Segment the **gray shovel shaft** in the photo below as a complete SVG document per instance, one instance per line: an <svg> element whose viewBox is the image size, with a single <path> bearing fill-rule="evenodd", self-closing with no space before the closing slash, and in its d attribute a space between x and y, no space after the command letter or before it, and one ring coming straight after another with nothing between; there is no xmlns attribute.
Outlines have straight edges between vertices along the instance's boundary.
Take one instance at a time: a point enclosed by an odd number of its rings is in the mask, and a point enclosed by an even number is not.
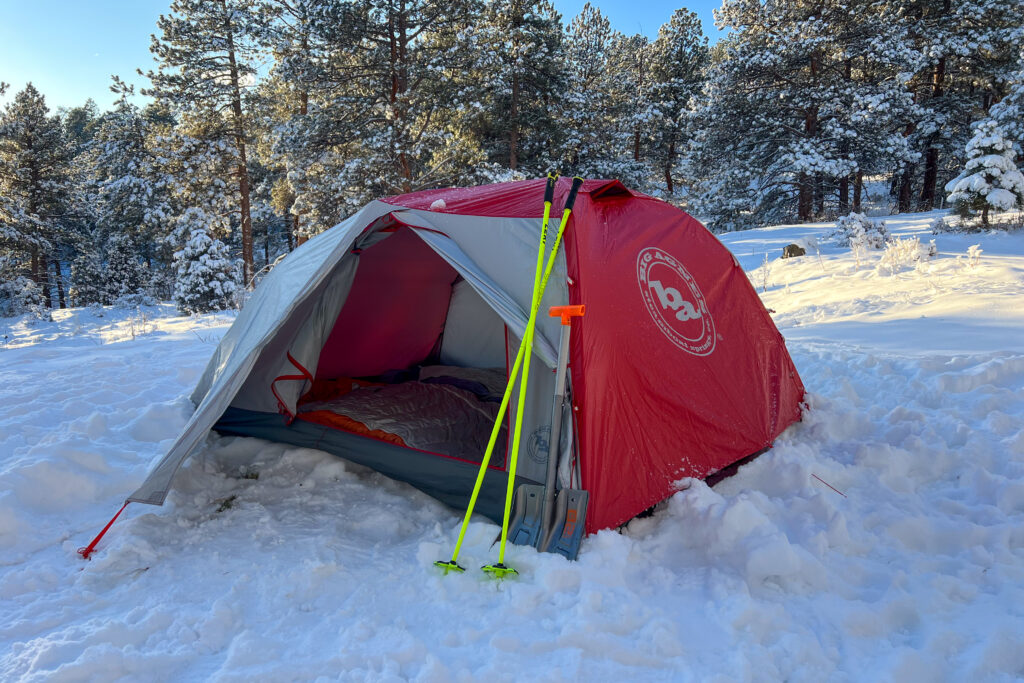
<svg viewBox="0 0 1024 683"><path fill-rule="evenodd" d="M555 510L556 478L561 440L560 435L564 404L571 325L562 325L560 333L559 351L556 368L555 389L552 411L543 510L543 516L542 539L546 540L551 531Z"/></svg>

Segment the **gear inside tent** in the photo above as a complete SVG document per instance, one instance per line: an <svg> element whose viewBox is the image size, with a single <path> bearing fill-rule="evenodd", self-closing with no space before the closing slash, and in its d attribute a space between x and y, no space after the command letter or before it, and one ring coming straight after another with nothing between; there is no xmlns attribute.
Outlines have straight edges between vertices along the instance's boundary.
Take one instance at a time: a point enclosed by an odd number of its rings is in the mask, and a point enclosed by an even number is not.
<svg viewBox="0 0 1024 683"><path fill-rule="evenodd" d="M228 435L257 437L327 451L409 484L459 510L464 510L529 316L546 181L537 180L427 191L375 200L342 223L295 249L262 280L218 347L191 397L197 408L183 432L128 501L162 505L180 465L213 430ZM539 309L522 425L507 411L475 510L500 522L509 474L505 456L512 434L521 429L522 447L514 485L544 485L549 456L557 458L555 489L585 491L590 500L579 530L612 529L675 492L685 477L703 478L768 447L787 426L799 419L804 390L783 340L737 261L705 227L677 207L627 189L617 181L589 180L583 184ZM549 307L585 305L587 315L571 320L571 341L566 341L564 408L553 410L562 321L546 316ZM564 204L570 181L562 178L555 187L555 211ZM562 418L557 445L549 444L553 415Z"/></svg>

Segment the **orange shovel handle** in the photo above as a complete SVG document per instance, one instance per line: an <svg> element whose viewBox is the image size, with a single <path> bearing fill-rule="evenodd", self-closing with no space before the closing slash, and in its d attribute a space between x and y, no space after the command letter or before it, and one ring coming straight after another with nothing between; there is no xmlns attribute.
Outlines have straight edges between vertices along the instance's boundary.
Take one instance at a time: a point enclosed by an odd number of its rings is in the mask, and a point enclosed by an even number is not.
<svg viewBox="0 0 1024 683"><path fill-rule="evenodd" d="M582 317L585 313L585 305L567 305L563 306L554 306L549 308L549 317L560 317L562 326L570 326L572 317Z"/></svg>

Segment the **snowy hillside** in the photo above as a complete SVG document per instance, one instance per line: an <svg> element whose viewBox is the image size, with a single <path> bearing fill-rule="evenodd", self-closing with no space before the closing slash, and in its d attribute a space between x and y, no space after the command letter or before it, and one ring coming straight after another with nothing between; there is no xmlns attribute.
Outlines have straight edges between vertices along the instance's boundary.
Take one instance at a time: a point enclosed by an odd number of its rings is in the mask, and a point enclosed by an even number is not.
<svg viewBox="0 0 1024 683"><path fill-rule="evenodd" d="M512 546L507 559L522 576L497 584L475 571L443 577L430 564L450 554L460 515L421 493L321 452L216 435L182 472L164 508L130 505L88 563L74 553L101 528L185 423L191 407L186 397L232 316L173 317L173 309L54 311L54 322L0 320L0 680L405 680L435 681L510 680L1015 680L1024 672L1024 234L930 235L931 213L896 216L885 225L900 246L854 252L831 241L832 224L782 226L722 236L772 311L810 394L810 411L770 451L713 489L694 481L648 518L586 539L578 563ZM463 559L469 568L494 559L494 524L478 521L470 527ZM783 246L796 242L808 248L804 257L779 261Z"/></svg>

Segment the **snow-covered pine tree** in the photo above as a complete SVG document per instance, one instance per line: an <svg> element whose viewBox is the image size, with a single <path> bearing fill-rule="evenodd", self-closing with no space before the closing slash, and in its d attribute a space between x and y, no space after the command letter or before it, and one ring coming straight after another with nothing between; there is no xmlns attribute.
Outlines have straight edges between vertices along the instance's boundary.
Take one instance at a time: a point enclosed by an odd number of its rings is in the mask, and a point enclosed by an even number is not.
<svg viewBox="0 0 1024 683"><path fill-rule="evenodd" d="M172 187L160 167L161 163L151 148L154 144L157 125L128 101L130 89L123 93L114 110L105 114L96 129L88 162L91 187L96 208L99 234L114 241L119 249L129 244L139 249L137 258L146 263L149 269L157 273L169 267L171 252L163 246L173 227Z"/></svg>
<svg viewBox="0 0 1024 683"><path fill-rule="evenodd" d="M107 242L106 253L106 266L104 274L104 285L105 295L110 300L105 303L114 303L119 299L126 296L141 294L147 289L149 282L148 271L140 256L140 249L130 231L112 234Z"/></svg>
<svg viewBox="0 0 1024 683"><path fill-rule="evenodd" d="M328 85L325 69L330 60L330 50L317 28L323 21L323 15L333 15L332 0L263 0L251 26L254 40L274 58L268 77L259 86L253 99L254 107L258 110L256 156L266 172L261 180L267 187L257 188L254 194L270 198L270 206L277 215L289 217L291 224L285 236L289 250L309 237L310 233L305 229L303 216L295 208L296 194L288 179L295 156L282 153L282 139L292 118L305 116L308 112L311 93ZM260 213L267 215L265 207Z"/></svg>
<svg viewBox="0 0 1024 683"><path fill-rule="evenodd" d="M1000 126L1007 136L1014 144L1019 157L1024 158L1024 47L1020 47L1017 58L1017 66L1005 83L1006 95L990 109L990 115Z"/></svg>
<svg viewBox="0 0 1024 683"><path fill-rule="evenodd" d="M695 133L687 155L687 173L696 181L693 196L696 211L718 230L791 220L809 221L837 202L848 179L883 156L899 158L906 153L897 115L910 104L903 86L905 56L898 29L872 14L872 1L761 3L744 0L726 0L717 15L719 27L734 29L716 48L707 87L690 119Z"/></svg>
<svg viewBox="0 0 1024 683"><path fill-rule="evenodd" d="M612 94L616 110L616 116L626 147L624 154L631 159L637 170L645 175L635 187L648 191L651 179L650 157L652 144L660 127L660 117L653 101L652 94L654 88L652 46L647 37L639 34L628 36L617 32L613 37L608 53L608 69L618 77L613 81Z"/></svg>
<svg viewBox="0 0 1024 683"><path fill-rule="evenodd" d="M220 241L211 237L206 227L211 221L202 209L190 208L179 219L178 231L186 236L182 248L175 253L177 275L175 289L175 299L178 310L187 315L231 308L238 290L236 268L225 245Z"/></svg>
<svg viewBox="0 0 1024 683"><path fill-rule="evenodd" d="M966 149L968 160L961 174L949 182L944 189L949 192L948 201L964 219L980 211L982 227L989 227L989 211L1006 211L1024 207L1024 177L1014 163L1015 153L1012 144L995 121L986 118L976 126L974 135L968 143Z"/></svg>
<svg viewBox="0 0 1024 683"><path fill-rule="evenodd" d="M469 106L472 123L490 162L529 176L543 175L551 169L553 147L557 133L554 115L555 106L564 91L561 18L549 0L514 0L510 2L490 0L480 18L465 29L474 61L471 66L471 80L464 92L463 98Z"/></svg>
<svg viewBox="0 0 1024 683"><path fill-rule="evenodd" d="M675 194L678 154L685 149L689 103L701 93L710 58L707 38L695 13L686 9L677 9L670 20L659 29L659 34L648 52L652 70L650 91L651 109L656 113L655 138L651 153L653 164L664 182L664 191L670 198Z"/></svg>
<svg viewBox="0 0 1024 683"><path fill-rule="evenodd" d="M105 285L104 262L97 242L99 238L96 230L85 236L71 264L71 282L70 293L71 305L76 306L109 303Z"/></svg>
<svg viewBox="0 0 1024 683"><path fill-rule="evenodd" d="M366 0L356 3L336 1L322 3L315 26L330 55L317 87L311 89L307 115L294 117L283 134L279 148L288 158L288 178L296 197L292 212L308 218L308 233L314 234L336 223L338 219L375 197L442 185L472 184L478 180L476 173L484 154L462 115L467 102L465 86L472 55L466 48L464 28L470 23L476 0L425 0L413 3L396 3L385 0Z"/></svg>
<svg viewBox="0 0 1024 683"><path fill-rule="evenodd" d="M971 134L971 123L1003 94L1003 86L1013 68L1014 54L1023 38L1020 0L885 0L877 5L890 24L902 24L909 35L918 58L910 70L913 75L908 87L917 105L916 114L908 118L904 131L911 147L919 156L919 162L904 164L895 186L900 211L914 210L916 204L925 209L937 206L940 199L938 188L962 167L964 149Z"/></svg>
<svg viewBox="0 0 1024 683"><path fill-rule="evenodd" d="M62 120L66 138L71 145L77 148L79 154L92 140L101 119L98 106L94 100L90 98L81 106L73 107L63 112Z"/></svg>
<svg viewBox="0 0 1024 683"><path fill-rule="evenodd" d="M253 235L250 209L251 195L247 150L250 139L250 124L245 111L245 90L256 78L257 49L252 39L256 0L172 0L169 14L161 16L158 22L160 37L153 36L151 50L158 62L158 70L147 72L153 87L142 92L170 103L178 114L189 122L188 135L209 144L208 149L216 148L230 157L231 173L221 178L232 180L237 188L236 210L240 229L244 281L249 283L253 274Z"/></svg>
<svg viewBox="0 0 1024 683"><path fill-rule="evenodd" d="M69 167L71 155L59 117L50 116L43 96L31 83L4 107L0 120L0 197L5 198L0 208L0 258L19 264L21 274L30 277L42 293L44 306L52 306L51 284L62 277L60 260L52 258L56 249L65 239L63 221L67 209L66 202L70 192Z"/></svg>
<svg viewBox="0 0 1024 683"><path fill-rule="evenodd" d="M609 73L608 62L609 52L617 36L612 30L609 21L598 9L587 2L566 28L562 61L567 77L565 93L560 103L560 116L559 125L562 132L562 158L563 172L590 177L619 177L630 175L621 162L632 162L628 150L631 141L619 129L612 85L617 75ZM624 178L629 184L637 184L634 178Z"/></svg>

